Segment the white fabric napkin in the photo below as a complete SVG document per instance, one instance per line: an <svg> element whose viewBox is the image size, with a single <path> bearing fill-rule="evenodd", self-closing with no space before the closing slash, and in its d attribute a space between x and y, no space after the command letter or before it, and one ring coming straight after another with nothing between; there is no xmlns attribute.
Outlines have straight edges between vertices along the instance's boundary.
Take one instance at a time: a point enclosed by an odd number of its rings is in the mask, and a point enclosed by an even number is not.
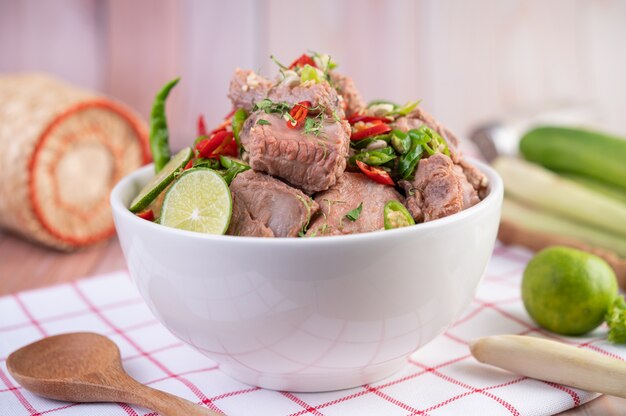
<svg viewBox="0 0 626 416"><path fill-rule="evenodd" d="M269 391L242 384L221 373L217 364L179 341L157 322L140 297L125 271L0 298L0 415L147 415L150 411L123 404L72 404L43 399L21 388L6 370L6 357L15 349L46 336L67 332L84 331L98 332L111 338L120 348L125 368L136 379L151 386L222 411L229 415L360 415L496 415L549 415L577 406L593 398L595 394L559 385L529 379L477 363L469 354L468 341L481 336L496 334L521 334L550 337L567 343L618 357L626 357L626 348L605 342L606 328L600 328L589 337L579 338L560 337L537 328L529 319L521 303L519 286L522 271L530 256L527 252L498 246L474 301L461 318L445 333L412 355L403 369L389 378L374 384L341 391L307 394Z"/></svg>

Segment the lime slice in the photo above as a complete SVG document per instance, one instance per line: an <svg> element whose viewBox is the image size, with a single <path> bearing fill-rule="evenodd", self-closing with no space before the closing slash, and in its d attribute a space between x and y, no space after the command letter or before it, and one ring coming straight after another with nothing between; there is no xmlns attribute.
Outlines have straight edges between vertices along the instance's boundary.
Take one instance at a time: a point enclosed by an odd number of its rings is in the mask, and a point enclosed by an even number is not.
<svg viewBox="0 0 626 416"><path fill-rule="evenodd" d="M187 163L193 155L191 148L187 147L178 152L144 187L135 198L130 205L130 210L135 213L144 209L172 182L176 175Z"/></svg>
<svg viewBox="0 0 626 416"><path fill-rule="evenodd" d="M232 211L232 201L229 188L222 176L213 170L206 168L195 168L186 171L174 182L166 194L161 213L160 223L165 226L197 232L213 234L224 234L228 228Z"/></svg>

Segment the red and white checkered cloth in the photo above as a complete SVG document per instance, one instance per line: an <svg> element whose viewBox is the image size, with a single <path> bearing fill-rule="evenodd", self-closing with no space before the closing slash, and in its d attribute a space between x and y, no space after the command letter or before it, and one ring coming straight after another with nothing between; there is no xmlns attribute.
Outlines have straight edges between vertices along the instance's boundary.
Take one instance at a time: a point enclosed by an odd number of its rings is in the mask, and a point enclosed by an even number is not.
<svg viewBox="0 0 626 416"><path fill-rule="evenodd" d="M381 415L392 416L458 414L469 415L544 415L558 413L594 398L595 394L559 385L529 379L477 363L469 354L468 341L481 336L510 333L551 337L567 343L618 357L626 357L626 348L611 345L604 341L606 329L601 328L589 338L563 338L545 332L531 323L522 305L519 290L521 273L530 256L527 252L498 246L474 301L464 315L444 334L411 356L403 370L389 378L374 384L348 390L307 394L269 391L242 384L221 373L217 364L179 341L158 323L142 301L126 273L122 272L0 298L0 415L148 415L147 410L123 404L72 404L43 399L21 388L6 371L6 358L13 350L48 335L77 331L98 332L111 338L120 348L125 369L139 381L232 415Z"/></svg>

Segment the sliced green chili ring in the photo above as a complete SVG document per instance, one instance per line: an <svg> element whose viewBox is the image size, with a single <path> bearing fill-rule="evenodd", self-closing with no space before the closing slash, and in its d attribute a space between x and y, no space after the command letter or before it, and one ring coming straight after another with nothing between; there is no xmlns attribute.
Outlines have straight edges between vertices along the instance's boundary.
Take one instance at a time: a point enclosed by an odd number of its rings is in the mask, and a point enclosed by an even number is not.
<svg viewBox="0 0 626 416"><path fill-rule="evenodd" d="M411 135L411 131L409 131L409 135L411 138L411 147L409 151L398 159L398 165L397 167L399 176L405 179L409 179L413 175L415 170L424 150L422 135Z"/></svg>
<svg viewBox="0 0 626 416"><path fill-rule="evenodd" d="M385 229L392 229L404 227L414 225L415 221L407 209L399 202L395 200L392 200L387 202L384 208L384 225Z"/></svg>
<svg viewBox="0 0 626 416"><path fill-rule="evenodd" d="M349 162L351 166L356 165L356 160L358 160L369 165L376 166L384 164L396 158L394 150L390 147L385 147L385 148L377 150L364 151L356 154L350 158Z"/></svg>
<svg viewBox="0 0 626 416"><path fill-rule="evenodd" d="M176 78L165 85L156 95L153 104L150 119L150 146L154 162L155 173L158 173L167 163L170 159L169 136L165 107L166 100L170 92L173 88L180 80L180 78Z"/></svg>
<svg viewBox="0 0 626 416"><path fill-rule="evenodd" d="M379 135L371 137L356 141L351 141L351 146L356 149L363 149L365 148L372 143L378 140L381 140L387 142L385 143L389 143L391 138L390 134L382 134L384 135Z"/></svg>
<svg viewBox="0 0 626 416"><path fill-rule="evenodd" d="M247 117L247 112L242 108L240 108L233 114L231 123L233 135L238 146L241 147L241 144L239 136L243 125Z"/></svg>
<svg viewBox="0 0 626 416"><path fill-rule="evenodd" d="M411 139L408 134L403 132L399 130L394 130L390 133L391 139L390 141L392 146L400 155L404 155L410 150L411 146Z"/></svg>

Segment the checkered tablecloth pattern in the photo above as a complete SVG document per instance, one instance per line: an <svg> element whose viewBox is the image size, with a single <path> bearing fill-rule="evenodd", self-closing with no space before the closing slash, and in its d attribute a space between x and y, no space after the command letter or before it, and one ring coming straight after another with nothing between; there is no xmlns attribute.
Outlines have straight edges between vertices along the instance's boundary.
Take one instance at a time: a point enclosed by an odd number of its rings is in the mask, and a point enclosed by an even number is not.
<svg viewBox="0 0 626 416"><path fill-rule="evenodd" d="M595 398L594 394L563 386L525 378L477 363L469 354L468 341L481 336L508 333L551 337L564 342L617 357L626 357L626 348L612 345L604 341L605 329L601 328L586 338L563 338L544 332L529 321L521 302L519 288L521 273L530 256L527 252L498 246L474 301L462 317L445 333L411 356L403 370L380 382L348 390L309 394L269 391L242 384L221 373L217 364L179 341L157 322L140 298L126 272L122 272L0 298L0 415L153 415L144 409L122 404L74 404L43 399L24 390L11 378L6 368L6 358L11 351L45 336L74 331L92 331L108 336L119 345L126 370L139 381L232 415L360 415L498 415L544 415L557 413Z"/></svg>

